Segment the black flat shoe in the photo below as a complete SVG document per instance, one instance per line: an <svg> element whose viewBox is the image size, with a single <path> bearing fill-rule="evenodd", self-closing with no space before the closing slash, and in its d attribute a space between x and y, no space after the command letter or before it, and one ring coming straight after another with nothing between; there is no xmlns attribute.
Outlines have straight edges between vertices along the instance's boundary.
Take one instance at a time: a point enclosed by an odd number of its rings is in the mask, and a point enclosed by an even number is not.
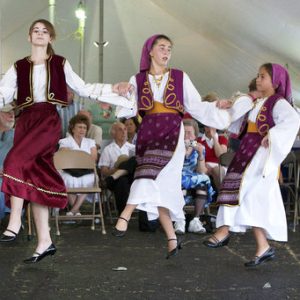
<svg viewBox="0 0 300 300"><path fill-rule="evenodd" d="M116 237L124 237L126 233L127 230L119 230L115 227L114 227L112 232L112 236L113 235ZM122 217L119 217L119 219L121 219L127 222L128 224L128 220Z"/></svg>
<svg viewBox="0 0 300 300"><path fill-rule="evenodd" d="M260 256L255 256L253 260L250 261L245 263L245 267L255 267L263 263L273 259L275 258L275 249L271 247L270 247Z"/></svg>
<svg viewBox="0 0 300 300"><path fill-rule="evenodd" d="M210 241L209 239L204 241L203 242L204 245L210 248L217 248L225 246L229 243L230 239L230 234L229 234L221 240L218 240L213 234L210 238L214 241Z"/></svg>
<svg viewBox="0 0 300 300"><path fill-rule="evenodd" d="M51 255L51 256L55 254L57 250L54 244L51 244L44 252L40 254L41 253L36 252L33 254L38 254L24 260L23 262L26 264L36 263L40 261L47 256Z"/></svg>
<svg viewBox="0 0 300 300"><path fill-rule="evenodd" d="M179 242L178 242L176 247L167 253L166 259L169 259L177 255L179 250L183 249L182 248L182 241L181 241ZM172 241L177 241L177 238L172 238L167 240L169 241L167 242Z"/></svg>
<svg viewBox="0 0 300 300"><path fill-rule="evenodd" d="M8 236L4 234L2 234L0 238L0 242L7 243L7 242L11 242L15 241L18 235L19 234L9 229L4 230L7 231L13 234L13 236Z"/></svg>

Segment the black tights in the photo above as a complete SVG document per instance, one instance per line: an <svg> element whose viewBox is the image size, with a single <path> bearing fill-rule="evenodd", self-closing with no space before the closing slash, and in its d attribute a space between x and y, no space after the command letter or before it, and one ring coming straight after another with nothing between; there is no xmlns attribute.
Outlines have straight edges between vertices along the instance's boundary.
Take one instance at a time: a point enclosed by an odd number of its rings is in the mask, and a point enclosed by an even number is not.
<svg viewBox="0 0 300 300"><path fill-rule="evenodd" d="M207 197L207 193L206 190L198 189L200 190L196 190L195 203L195 211L194 209L195 216L193 217L199 217L204 212L204 208L206 201Z"/></svg>

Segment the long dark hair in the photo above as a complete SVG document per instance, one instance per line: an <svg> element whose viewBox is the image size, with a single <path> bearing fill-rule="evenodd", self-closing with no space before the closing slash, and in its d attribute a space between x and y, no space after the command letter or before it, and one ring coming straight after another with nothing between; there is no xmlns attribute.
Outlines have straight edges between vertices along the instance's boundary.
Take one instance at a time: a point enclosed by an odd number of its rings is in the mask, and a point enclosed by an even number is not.
<svg viewBox="0 0 300 300"><path fill-rule="evenodd" d="M40 23L44 24L44 25L48 31L50 36L53 39L51 40L55 40L56 36L56 33L53 24L47 20L43 19L37 19L39 20L35 20L31 25L29 29L29 35L31 36L33 29L36 24L36 23ZM48 55L52 55L56 53L54 51L51 44L49 42L47 48L47 53Z"/></svg>

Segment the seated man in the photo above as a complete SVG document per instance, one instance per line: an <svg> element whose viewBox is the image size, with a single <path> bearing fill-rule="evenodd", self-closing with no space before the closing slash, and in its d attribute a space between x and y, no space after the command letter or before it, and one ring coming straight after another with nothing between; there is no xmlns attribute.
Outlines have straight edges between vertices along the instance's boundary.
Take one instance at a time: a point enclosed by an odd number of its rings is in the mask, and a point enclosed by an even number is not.
<svg viewBox="0 0 300 300"><path fill-rule="evenodd" d="M200 215L202 215L206 204L207 206L212 200L212 196L214 192L211 186L210 179L206 174L207 169L205 165L205 147L196 141L199 131L198 125L196 121L192 119L185 119L183 120L186 151L182 174L182 189L185 191L192 191L192 196L188 195L184 195L186 205L194 205L194 218L190 221L188 229L189 232L198 233L205 233L206 230L200 220ZM185 234L185 221L175 222L175 232L178 234Z"/></svg>
<svg viewBox="0 0 300 300"><path fill-rule="evenodd" d="M108 145L103 149L98 165L101 171L101 175L105 178L109 177L115 173L118 169L118 165L115 165L121 155L123 158L125 154L128 158L134 155L135 151L135 145L131 144L127 142L127 130L125 125L121 122L117 122L112 125L111 130L111 134L113 142ZM126 205L127 201L129 195L130 187L133 181L133 174L127 174L120 177L115 180L107 180L107 187L114 192L117 208L119 214L122 212Z"/></svg>
<svg viewBox="0 0 300 300"><path fill-rule="evenodd" d="M6 106L6 108L1 110L0 113L0 187L2 183L2 177L3 163L7 154L13 145L14 131L13 126L14 128L15 119L14 110L13 112L12 106ZM5 205L4 193L0 192L0 223L3 218L4 217L6 212L9 212L9 210Z"/></svg>

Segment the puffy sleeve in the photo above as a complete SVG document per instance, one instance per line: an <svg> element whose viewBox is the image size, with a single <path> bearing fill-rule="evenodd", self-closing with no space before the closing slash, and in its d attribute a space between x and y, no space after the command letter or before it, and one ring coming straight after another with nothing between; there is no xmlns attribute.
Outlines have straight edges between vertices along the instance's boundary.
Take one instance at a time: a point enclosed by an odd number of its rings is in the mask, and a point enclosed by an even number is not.
<svg viewBox="0 0 300 300"><path fill-rule="evenodd" d="M184 104L185 110L201 123L207 126L219 129L227 129L231 123L242 117L252 107L246 107L246 109L240 110L240 104L242 99L236 101L231 109L220 109L216 107L216 102L203 102L200 95L194 86L188 75L184 73L183 83L184 95Z"/></svg>
<svg viewBox="0 0 300 300"><path fill-rule="evenodd" d="M244 119L244 115L251 110L254 106L253 101L251 97L245 94L242 94L237 97L234 100L233 106L228 110L231 117L230 127L229 125L228 130L228 131L235 134L238 134L239 132Z"/></svg>
<svg viewBox="0 0 300 300"><path fill-rule="evenodd" d="M119 105L127 107L132 107L132 104L127 98L119 96L118 94L112 92L112 84L94 83L85 83L73 70L69 62L66 60L64 67L64 70L66 78L67 85L77 94L81 97L89 98L95 100L115 105Z"/></svg>
<svg viewBox="0 0 300 300"><path fill-rule="evenodd" d="M299 129L300 124L300 120L299 115L296 111L286 100L283 99L278 101L274 106L273 111L273 118L276 125L270 129L268 133L269 143L269 155L264 167L263 175L267 176L273 172L277 172L278 168L282 161L283 161L290 151L294 142Z"/></svg>
<svg viewBox="0 0 300 300"><path fill-rule="evenodd" d="M130 79L129 83L131 83L134 87L134 91L131 96L130 100L132 104L132 106L131 107L117 106L116 110L116 114L117 118L129 118L133 117L137 115L137 86L136 77L134 76L133 75Z"/></svg>
<svg viewBox="0 0 300 300"><path fill-rule="evenodd" d="M14 98L14 95L16 91L17 87L17 75L14 66L11 66L9 70L5 74L0 82L0 109L1 109L6 105L12 102Z"/></svg>

